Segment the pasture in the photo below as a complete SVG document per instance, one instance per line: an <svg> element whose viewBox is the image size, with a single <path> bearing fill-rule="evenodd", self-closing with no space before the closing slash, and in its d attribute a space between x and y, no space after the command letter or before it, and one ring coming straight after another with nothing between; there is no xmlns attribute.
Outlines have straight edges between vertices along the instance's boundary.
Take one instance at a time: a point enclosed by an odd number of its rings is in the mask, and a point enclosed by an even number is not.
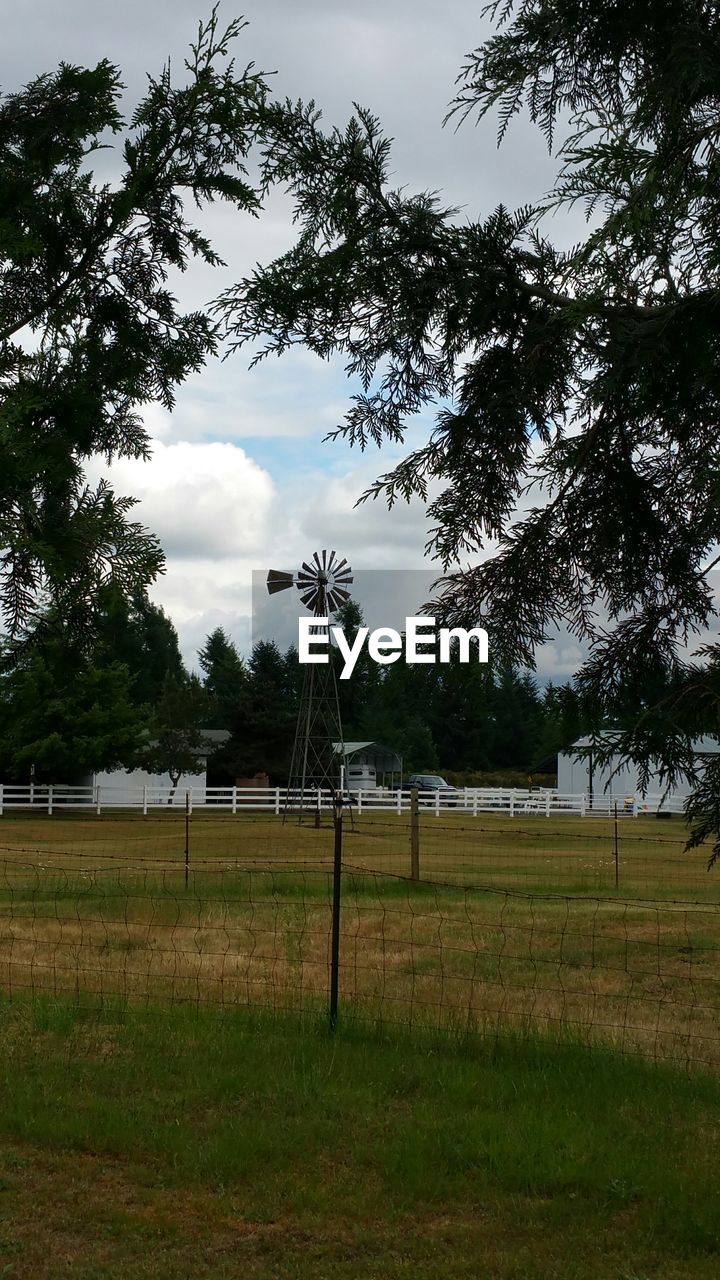
<svg viewBox="0 0 720 1280"><path fill-rule="evenodd" d="M327 1029L334 830L250 815L192 815L187 846L184 814L3 816L0 827L0 1273L16 1280L235 1280L405 1280L467 1280L710 1280L718 1274L720 1224L715 1188L720 1174L720 906L704 854L683 855L680 823L635 819L620 826L619 886L615 888L614 825L602 819L576 820L422 817L419 881L410 880L408 822L368 816L344 833L337 1030Z"/></svg>
<svg viewBox="0 0 720 1280"><path fill-rule="evenodd" d="M680 820L626 819L619 826L619 887L615 889L614 824L606 819L422 816L419 882L410 881L408 820L385 814L363 817L344 832L339 975L341 1018L409 1027L477 1031L495 1038L538 1031L691 1066L720 1067L720 872L706 872L706 853L684 854ZM79 1006L120 1000L144 1005L251 1006L315 1014L327 1007L331 925L333 830L249 814L191 817L187 869L183 813L157 815L45 816L5 815L0 823L0 985L6 993L72 994Z"/></svg>

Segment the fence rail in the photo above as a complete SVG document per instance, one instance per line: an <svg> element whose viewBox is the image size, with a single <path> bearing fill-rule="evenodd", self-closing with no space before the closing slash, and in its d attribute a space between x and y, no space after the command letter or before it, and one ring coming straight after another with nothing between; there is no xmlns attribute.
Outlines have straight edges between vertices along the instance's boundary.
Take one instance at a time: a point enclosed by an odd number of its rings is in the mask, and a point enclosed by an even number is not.
<svg viewBox="0 0 720 1280"><path fill-rule="evenodd" d="M37 810L51 815L57 810L79 809L92 810L99 814L106 810L125 809L144 812L171 807L186 807L228 811L234 814L250 811L280 813L299 804L300 793L279 787L194 787L177 789L167 786L81 786L0 784L0 814L14 810ZM636 817L648 814L682 814L684 805L683 797L654 794L645 796L623 793L569 794L550 789L465 788L449 791L418 791L418 803L423 810L436 815L458 813L475 816L488 813L498 813L511 815L573 816L612 815L616 810L620 817ZM356 812L369 811L410 814L412 799L410 789L376 789L351 790L349 798ZM306 794L304 804L325 812L333 809L333 792L318 789Z"/></svg>

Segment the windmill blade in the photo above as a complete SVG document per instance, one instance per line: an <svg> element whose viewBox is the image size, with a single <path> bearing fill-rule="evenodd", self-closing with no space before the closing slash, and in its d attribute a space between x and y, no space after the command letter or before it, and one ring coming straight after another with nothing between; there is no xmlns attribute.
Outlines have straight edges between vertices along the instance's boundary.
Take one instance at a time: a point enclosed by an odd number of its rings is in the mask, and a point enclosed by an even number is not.
<svg viewBox="0 0 720 1280"><path fill-rule="evenodd" d="M334 573L333 576L333 581L336 583L353 583L353 575L350 573Z"/></svg>
<svg viewBox="0 0 720 1280"><path fill-rule="evenodd" d="M343 603L350 598L350 593L338 587L332 587L328 592L327 596L329 608L334 611Z"/></svg>
<svg viewBox="0 0 720 1280"><path fill-rule="evenodd" d="M303 604L314 609L314 607L318 600L320 595L319 589L315 586L306 589L300 593Z"/></svg>
<svg viewBox="0 0 720 1280"><path fill-rule="evenodd" d="M270 595L287 589L293 586L294 580L292 574L283 571L269 570L267 578L267 590Z"/></svg>

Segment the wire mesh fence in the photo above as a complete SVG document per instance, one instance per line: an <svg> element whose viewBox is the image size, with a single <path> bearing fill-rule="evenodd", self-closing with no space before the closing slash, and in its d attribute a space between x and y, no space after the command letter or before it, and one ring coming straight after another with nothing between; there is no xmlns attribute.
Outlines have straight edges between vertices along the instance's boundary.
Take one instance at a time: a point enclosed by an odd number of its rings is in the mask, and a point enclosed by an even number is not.
<svg viewBox="0 0 720 1280"><path fill-rule="evenodd" d="M616 822L613 815L558 819L551 816L447 813L438 816L419 810L414 826L412 814L345 812L345 859L373 870L429 880L575 894L612 894L649 899L720 902L720 872L707 873L708 848L685 853L687 831L683 818L675 815L662 822L651 816ZM218 859L226 863L292 861L315 864L329 855L332 814L321 812L303 823L267 813L213 814L204 809L186 813L174 809L145 816L135 813L7 813L0 821L0 859L18 857L50 864L71 854L101 864L149 865L186 856L191 866L198 859Z"/></svg>
<svg viewBox="0 0 720 1280"><path fill-rule="evenodd" d="M0 988L9 996L49 994L95 1008L129 1001L146 1005L189 1004L317 1012L332 1008L333 982L341 1017L504 1035L547 1031L687 1065L720 1066L720 905L715 878L694 854L706 894L691 898L694 879L674 865L682 856L683 836L639 834L635 846L623 832L619 848L620 879L615 883L613 826L589 834L594 844L559 846L556 831L487 823L469 836L462 823L421 827L418 864L411 861L409 825L363 824L344 816L340 865L335 865L337 828L253 818L238 824L200 816L186 824L178 814L160 818L14 820L2 829L0 853ZM580 858L594 859L578 882Z"/></svg>

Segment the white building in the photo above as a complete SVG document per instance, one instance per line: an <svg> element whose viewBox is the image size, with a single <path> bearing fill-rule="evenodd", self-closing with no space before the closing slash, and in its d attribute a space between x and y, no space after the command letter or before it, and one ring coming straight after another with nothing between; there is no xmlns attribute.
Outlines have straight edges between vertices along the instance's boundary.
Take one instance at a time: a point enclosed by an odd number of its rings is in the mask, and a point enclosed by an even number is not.
<svg viewBox="0 0 720 1280"><path fill-rule="evenodd" d="M159 792L170 798L173 784L169 774L151 774L141 769L125 770L120 768L96 773L88 778L84 785L100 788L100 800L108 806L128 804L139 799L145 789L154 796ZM207 783L207 765L209 756L230 738L228 730L202 730L205 745L196 752L198 769L197 773L181 775L172 799L173 804L184 805L186 794L191 792L194 803L201 804L205 802Z"/></svg>
<svg viewBox="0 0 720 1280"><path fill-rule="evenodd" d="M589 736L577 739L568 752L558 754L558 791L560 795L575 795L584 794L598 801L610 797L641 799L645 796L659 797L664 795L666 784L661 781L657 771L651 772L648 785L643 793L640 788L637 766L628 763L618 770L620 755L616 754L606 763L599 763L594 757L592 749L593 740ZM720 743L714 739L705 736L695 742L694 749L698 758L719 754ZM692 790L690 779L684 778L668 794L665 804L682 803ZM601 733L599 737L610 736Z"/></svg>

